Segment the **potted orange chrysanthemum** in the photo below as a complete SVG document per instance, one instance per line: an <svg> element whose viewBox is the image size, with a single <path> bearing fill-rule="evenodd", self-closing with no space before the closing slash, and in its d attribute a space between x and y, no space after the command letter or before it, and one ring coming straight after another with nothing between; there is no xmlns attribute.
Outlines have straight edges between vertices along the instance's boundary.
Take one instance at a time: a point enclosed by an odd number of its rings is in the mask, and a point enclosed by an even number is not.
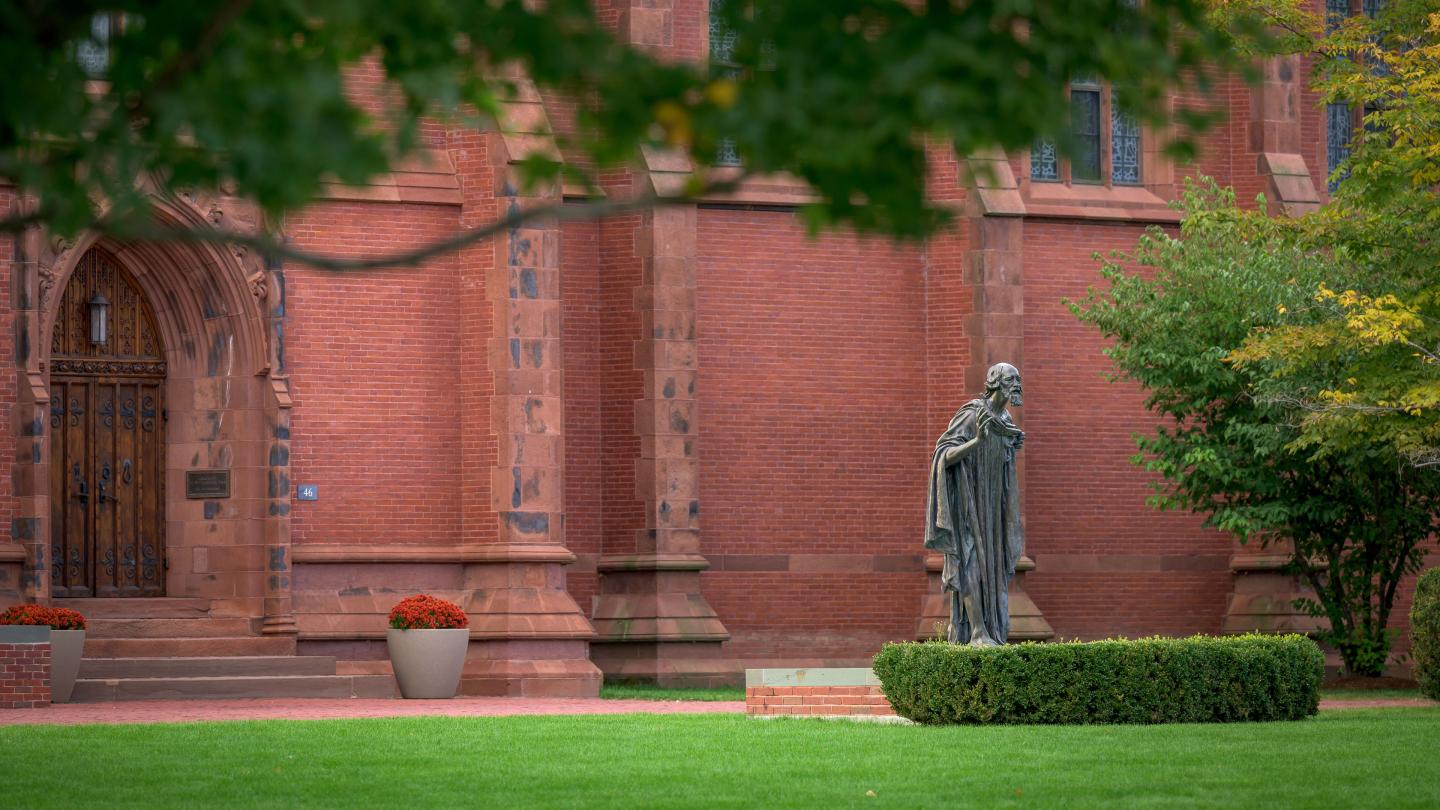
<svg viewBox="0 0 1440 810"><path fill-rule="evenodd" d="M425 594L407 597L393 607L389 615L387 646L401 694L406 698L449 699L456 693L468 646L468 617L457 604Z"/></svg>
<svg viewBox="0 0 1440 810"><path fill-rule="evenodd" d="M23 626L48 628L51 648L51 701L57 703L69 702L82 658L86 624L85 618L79 612L65 608L51 608L34 604L14 605L0 613L0 626Z"/></svg>

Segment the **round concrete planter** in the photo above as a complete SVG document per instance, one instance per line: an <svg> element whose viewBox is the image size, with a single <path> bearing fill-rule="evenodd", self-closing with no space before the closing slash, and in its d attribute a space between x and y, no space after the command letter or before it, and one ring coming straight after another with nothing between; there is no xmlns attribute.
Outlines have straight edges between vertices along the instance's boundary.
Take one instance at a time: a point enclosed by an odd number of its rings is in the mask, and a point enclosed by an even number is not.
<svg viewBox="0 0 1440 810"><path fill-rule="evenodd" d="M406 699L450 699L456 694L468 646L469 632L468 628L452 629L419 629L405 630L390 628L387 632L387 646L401 694Z"/></svg>
<svg viewBox="0 0 1440 810"><path fill-rule="evenodd" d="M51 700L55 703L69 702L78 673L82 656L85 636L85 630L51 630Z"/></svg>

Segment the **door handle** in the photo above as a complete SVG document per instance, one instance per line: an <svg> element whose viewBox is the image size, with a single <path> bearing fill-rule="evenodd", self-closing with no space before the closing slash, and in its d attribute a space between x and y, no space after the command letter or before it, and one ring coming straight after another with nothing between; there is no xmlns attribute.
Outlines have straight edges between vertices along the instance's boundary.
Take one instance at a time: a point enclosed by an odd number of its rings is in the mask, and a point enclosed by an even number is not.
<svg viewBox="0 0 1440 810"><path fill-rule="evenodd" d="M107 490L112 481L112 469L108 460L101 468L98 485L98 501L97 505L102 507L107 499L117 503L121 500L117 497L108 493Z"/></svg>
<svg viewBox="0 0 1440 810"><path fill-rule="evenodd" d="M76 496L82 504L88 503L88 490L86 481L81 471L78 462L73 469L73 476L77 485L77 489Z"/></svg>

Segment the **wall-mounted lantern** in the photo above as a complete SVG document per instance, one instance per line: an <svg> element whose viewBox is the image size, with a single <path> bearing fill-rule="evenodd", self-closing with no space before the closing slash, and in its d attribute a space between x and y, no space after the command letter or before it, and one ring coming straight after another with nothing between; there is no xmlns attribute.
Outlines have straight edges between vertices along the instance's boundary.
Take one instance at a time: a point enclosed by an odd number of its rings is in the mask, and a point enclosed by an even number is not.
<svg viewBox="0 0 1440 810"><path fill-rule="evenodd" d="M90 314L90 342L95 345L104 345L108 339L108 313L109 303L107 299L97 291L88 303Z"/></svg>

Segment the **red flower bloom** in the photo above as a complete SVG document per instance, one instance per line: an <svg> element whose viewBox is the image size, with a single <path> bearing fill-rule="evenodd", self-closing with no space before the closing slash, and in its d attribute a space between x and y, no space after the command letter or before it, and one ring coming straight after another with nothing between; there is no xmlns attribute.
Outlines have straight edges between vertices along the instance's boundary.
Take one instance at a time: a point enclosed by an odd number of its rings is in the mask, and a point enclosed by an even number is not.
<svg viewBox="0 0 1440 810"><path fill-rule="evenodd" d="M66 630L86 630L86 619L80 612L71 609L60 607L50 609L51 616L50 623L51 629Z"/></svg>
<svg viewBox="0 0 1440 810"><path fill-rule="evenodd" d="M389 627L396 629L458 629L468 627L468 617L460 607L452 602L425 594L420 594L407 598L396 604L389 614Z"/></svg>
<svg viewBox="0 0 1440 810"><path fill-rule="evenodd" d="M49 626L50 622L50 608L35 604L23 604L10 607L0 614L0 624L12 625Z"/></svg>
<svg viewBox="0 0 1440 810"><path fill-rule="evenodd" d="M0 613L0 625L49 626L53 629L63 630L86 629L86 620L79 612L65 608L51 608L35 604L23 604L13 606Z"/></svg>

